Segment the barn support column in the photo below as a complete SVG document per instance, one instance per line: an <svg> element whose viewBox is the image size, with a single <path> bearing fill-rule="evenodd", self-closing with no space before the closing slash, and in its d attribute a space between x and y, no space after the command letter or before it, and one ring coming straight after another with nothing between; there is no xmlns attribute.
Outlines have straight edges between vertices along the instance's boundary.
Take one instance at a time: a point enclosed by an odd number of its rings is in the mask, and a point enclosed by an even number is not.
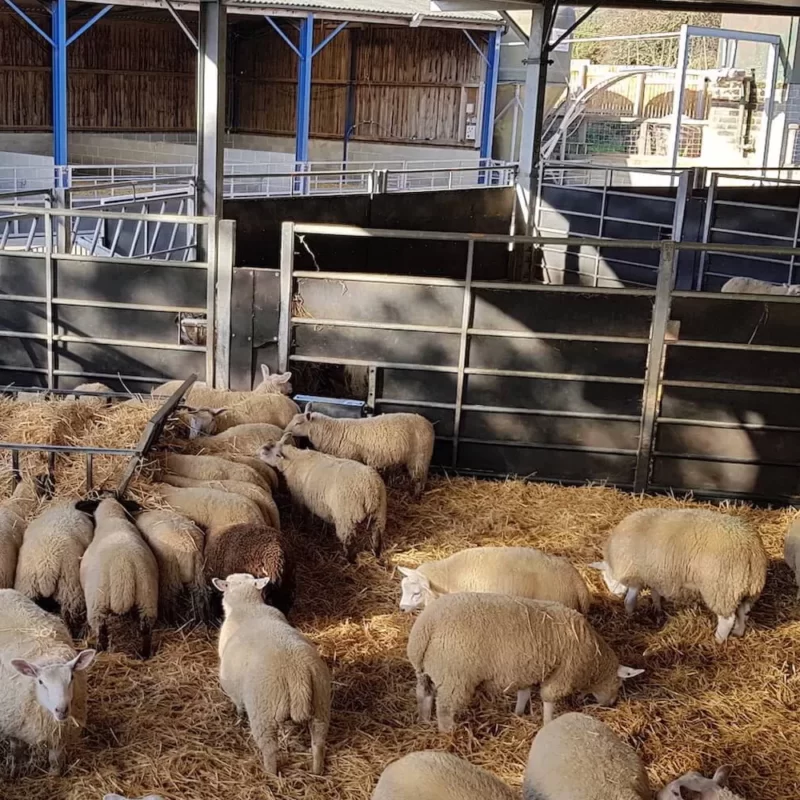
<svg viewBox="0 0 800 800"><path fill-rule="evenodd" d="M526 67L526 78L524 90L523 113L518 177L517 182L517 202L522 214L526 230L529 235L533 233L533 214L538 182L538 165L541 142L547 72L547 44L555 11L549 4L533 10L527 57L524 62Z"/></svg>
<svg viewBox="0 0 800 800"><path fill-rule="evenodd" d="M481 160L491 160L492 156L499 67L501 37L498 31L491 31L488 40L482 112L480 156ZM480 173L480 183L486 182L486 173Z"/></svg>

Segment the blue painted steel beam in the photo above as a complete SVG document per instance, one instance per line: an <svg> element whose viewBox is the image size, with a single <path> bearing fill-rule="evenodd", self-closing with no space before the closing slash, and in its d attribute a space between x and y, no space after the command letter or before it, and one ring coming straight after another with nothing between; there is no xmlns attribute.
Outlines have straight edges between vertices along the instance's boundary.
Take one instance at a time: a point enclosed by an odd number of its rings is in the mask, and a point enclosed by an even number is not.
<svg viewBox="0 0 800 800"><path fill-rule="evenodd" d="M47 41L52 46L54 43L52 38L45 32L21 9L11 0L5 0L8 6L13 10L29 25Z"/></svg>
<svg viewBox="0 0 800 800"><path fill-rule="evenodd" d="M309 13L301 22L299 36L299 52L296 127L296 162L304 163L308 161L309 147L313 48L314 16Z"/></svg>
<svg viewBox="0 0 800 800"><path fill-rule="evenodd" d="M74 42L110 11L114 7L111 5L107 5L98 12L91 18L79 29L67 39L66 44L68 46Z"/></svg>
<svg viewBox="0 0 800 800"><path fill-rule="evenodd" d="M314 57L332 41L348 24L348 21L344 21L331 32L312 52L312 58Z"/></svg>
<svg viewBox="0 0 800 800"><path fill-rule="evenodd" d="M67 166L68 160L67 133L67 0L52 0L52 41L53 47L52 70L52 112L54 155L54 164L56 168L56 186L63 188L63 171L58 168Z"/></svg>
<svg viewBox="0 0 800 800"><path fill-rule="evenodd" d="M493 140L499 68L501 35L496 31L489 33L487 56L487 61L482 113L481 137L480 154L481 159L491 159Z"/></svg>
<svg viewBox="0 0 800 800"><path fill-rule="evenodd" d="M267 21L299 58L302 58L301 52L287 36L272 18L270 15L264 15Z"/></svg>

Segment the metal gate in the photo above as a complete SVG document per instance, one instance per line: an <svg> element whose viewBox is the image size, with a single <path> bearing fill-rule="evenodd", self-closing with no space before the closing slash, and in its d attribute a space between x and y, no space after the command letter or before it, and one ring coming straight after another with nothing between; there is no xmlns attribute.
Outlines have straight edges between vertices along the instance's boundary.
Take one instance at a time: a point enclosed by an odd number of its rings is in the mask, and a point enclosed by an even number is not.
<svg viewBox="0 0 800 800"><path fill-rule="evenodd" d="M672 292L678 251L745 252L745 246L647 241L601 241L622 251L655 253L659 263L657 288L602 288L473 280L474 267L488 247L586 246L588 241L365 229L344 226L283 224L278 367L284 369L294 363L335 364L370 370L370 404L380 411L416 410L437 424L436 465L482 474L513 474L563 482L606 481L623 488L697 491L705 494L790 500L800 496L800 428L792 424L796 397L800 392L800 320L795 298L756 299L722 294ZM463 246L464 280L361 273L293 271L296 236L313 243L317 237L371 237L391 242L404 239L457 242ZM800 252L786 247L762 249L762 255L799 256Z"/></svg>

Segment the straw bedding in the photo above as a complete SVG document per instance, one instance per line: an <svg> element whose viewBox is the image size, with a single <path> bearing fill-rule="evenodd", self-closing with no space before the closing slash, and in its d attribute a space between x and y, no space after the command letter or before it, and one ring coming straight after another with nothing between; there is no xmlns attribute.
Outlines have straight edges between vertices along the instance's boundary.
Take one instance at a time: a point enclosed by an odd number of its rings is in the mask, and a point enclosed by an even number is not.
<svg viewBox="0 0 800 800"><path fill-rule="evenodd" d="M606 595L597 576L581 566L599 557L607 529L627 513L648 506L681 507L690 503L669 498L636 497L603 487L568 488L516 481L498 482L437 478L418 504L391 490L385 567L364 553L356 566L345 564L333 534L320 526L300 529L301 517L282 507L284 527L298 547L298 598L291 620L317 644L333 670L334 698L326 775L310 776L307 731L289 733L281 778L266 778L249 733L218 686L215 635L202 628L156 631L157 654L147 663L129 657L125 641L118 641L113 652L102 655L89 674L90 700L86 735L72 753L67 775L53 779L30 768L24 778L0 783L3 800L99 800L105 792L116 791L135 797L155 790L169 800L367 800L383 767L414 749L438 748L457 753L519 788L530 743L541 722L538 703L532 717L513 716L514 698L479 695L452 737L415 723L414 675L404 656L412 618L398 611L399 579L391 567L445 556L470 545L533 545L567 557L583 569L597 596L591 619L628 665L648 670L625 688L616 709L586 709L608 723L637 748L657 786L692 768L709 773L722 763L735 764L733 787L750 800L783 800L800 796L800 672L800 613L791 574L780 560L783 536L794 511L730 507L756 525L773 560L765 593L754 609L746 636L719 647L713 641L714 620L702 608L668 606L669 620L660 628L644 600L632 622L625 617L621 602ZM146 483L141 478L138 492L146 500ZM577 699L559 710L581 707Z"/></svg>

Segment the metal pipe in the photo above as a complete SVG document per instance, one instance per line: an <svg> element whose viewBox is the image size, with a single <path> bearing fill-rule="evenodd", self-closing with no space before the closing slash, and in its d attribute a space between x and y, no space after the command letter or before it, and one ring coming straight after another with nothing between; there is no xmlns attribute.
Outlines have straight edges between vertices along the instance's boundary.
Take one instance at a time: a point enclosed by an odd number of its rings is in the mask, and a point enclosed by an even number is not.
<svg viewBox="0 0 800 800"><path fill-rule="evenodd" d="M499 32L495 31L489 34L488 38L483 100L481 129L480 154L480 159L491 159L494 133L494 126L499 70L501 38ZM479 184L486 183L486 175L479 175Z"/></svg>
<svg viewBox="0 0 800 800"><path fill-rule="evenodd" d="M45 294L47 366L47 382L48 388L56 388L54 373L55 365L54 340L54 320L53 307L54 285L53 244L53 217L47 214L44 218L45 252L44 264L45 270ZM45 204L50 205L49 197Z"/></svg>
<svg viewBox="0 0 800 800"><path fill-rule="evenodd" d="M282 372L287 371L290 358L292 334L292 312L294 277L293 273L294 267L295 224L291 222L283 222L281 226L280 277L280 298L278 336L278 369Z"/></svg>
<svg viewBox="0 0 800 800"><path fill-rule="evenodd" d="M453 430L452 466L456 467L458 463L458 452L465 378L465 372L468 358L469 336L468 332L473 306L472 281L474 258L474 241L468 242L463 294L457 376Z"/></svg>
<svg viewBox="0 0 800 800"><path fill-rule="evenodd" d="M19 214L26 217L41 216L51 212L54 217L78 218L88 216L95 218L111 220L147 220L155 222L160 218L162 222L173 222L203 225L209 224L209 216L190 216L174 214L157 215L133 212L94 212L88 215L81 209L72 209L62 208L54 209L50 212L41 207L33 206L11 206L3 204L0 208L0 213Z"/></svg>
<svg viewBox="0 0 800 800"><path fill-rule="evenodd" d="M689 25L681 25L679 40L679 49L675 76L676 80L673 89L673 106L671 115L672 135L669 141L667 156L672 169L676 169L679 156L681 127L686 86L686 79L689 62L689 52L690 38ZM671 179L670 185L674 185Z"/></svg>
<svg viewBox="0 0 800 800"><path fill-rule="evenodd" d="M65 188L62 170L68 163L67 128L68 124L67 107L67 0L53 0L51 13L52 19L52 111L54 162L56 173L56 188Z"/></svg>
<svg viewBox="0 0 800 800"><path fill-rule="evenodd" d="M192 44L195 50L199 50L199 44L198 40L186 23L180 16L177 11L169 0L163 0L164 3L172 17L177 23L185 35Z"/></svg>
<svg viewBox="0 0 800 800"><path fill-rule="evenodd" d="M296 120L296 134L295 161L304 165L309 159L309 144L312 76L314 15L310 12L301 20L299 34L298 63L298 74ZM303 186L307 186L307 179L299 179L301 195L306 192Z"/></svg>
<svg viewBox="0 0 800 800"><path fill-rule="evenodd" d="M105 448L44 444L27 444L12 442L0 441L0 449L7 449L12 451L31 452L42 452L72 454L122 455L131 455L137 451L131 448Z"/></svg>

